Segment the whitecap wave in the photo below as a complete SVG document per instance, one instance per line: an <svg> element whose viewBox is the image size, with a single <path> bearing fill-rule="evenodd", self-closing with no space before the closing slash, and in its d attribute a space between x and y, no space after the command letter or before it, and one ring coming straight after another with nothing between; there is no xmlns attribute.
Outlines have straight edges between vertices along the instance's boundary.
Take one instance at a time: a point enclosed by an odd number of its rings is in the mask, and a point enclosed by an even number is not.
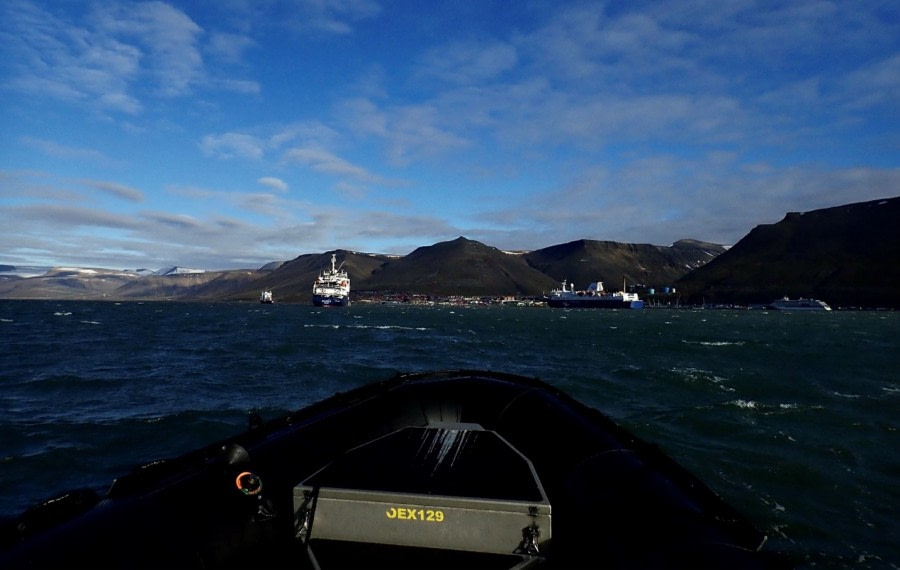
<svg viewBox="0 0 900 570"><path fill-rule="evenodd" d="M685 344L693 344L703 346L711 346L715 347L726 346L743 346L745 343L745 341L696 341L682 340L681 342Z"/></svg>

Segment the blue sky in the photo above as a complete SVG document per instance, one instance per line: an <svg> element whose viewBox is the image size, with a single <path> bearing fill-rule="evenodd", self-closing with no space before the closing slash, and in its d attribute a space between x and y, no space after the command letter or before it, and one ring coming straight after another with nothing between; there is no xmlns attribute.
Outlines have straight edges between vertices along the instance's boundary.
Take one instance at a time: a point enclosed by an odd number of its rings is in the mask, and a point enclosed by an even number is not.
<svg viewBox="0 0 900 570"><path fill-rule="evenodd" d="M665 245L684 237L732 245L758 224L775 223L787 213L900 195L900 7L890 0L757 2L742 0L566 2L551 0L444 2L356 0L236 0L154 1L4 0L0 10L0 263L154 269L172 265L209 269L242 268L338 248L398 255L461 235L503 249L535 249L582 238Z"/></svg>

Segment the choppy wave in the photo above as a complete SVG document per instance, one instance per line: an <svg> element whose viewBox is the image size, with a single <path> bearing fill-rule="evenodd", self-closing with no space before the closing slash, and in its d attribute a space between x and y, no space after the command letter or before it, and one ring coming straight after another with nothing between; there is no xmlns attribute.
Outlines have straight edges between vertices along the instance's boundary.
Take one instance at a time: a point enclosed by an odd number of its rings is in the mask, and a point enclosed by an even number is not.
<svg viewBox="0 0 900 570"><path fill-rule="evenodd" d="M347 329L368 330L368 329L377 330L422 331L430 330L426 327L415 327L396 325L371 325L349 324L323 324L307 323L303 325L306 328L320 328L339 329L343 328Z"/></svg>
<svg viewBox="0 0 900 570"><path fill-rule="evenodd" d="M722 347L731 346L744 346L746 343L743 341L696 341L682 340L683 343L688 344L696 344L702 346Z"/></svg>
<svg viewBox="0 0 900 570"><path fill-rule="evenodd" d="M770 548L795 554L801 566L875 568L900 559L892 533L898 526L897 462L892 453L898 431L896 370L900 370L900 314L835 313L824 327L800 314L787 318L762 312L624 311L563 311L515 307L472 309L355 306L335 311L315 311L306 306L181 303L0 302L0 473L0 516L8 516L65 488L105 485L135 464L185 451L244 429L250 410L270 417L395 373L436 369L481 368L539 377L608 414L667 451L770 534Z"/></svg>

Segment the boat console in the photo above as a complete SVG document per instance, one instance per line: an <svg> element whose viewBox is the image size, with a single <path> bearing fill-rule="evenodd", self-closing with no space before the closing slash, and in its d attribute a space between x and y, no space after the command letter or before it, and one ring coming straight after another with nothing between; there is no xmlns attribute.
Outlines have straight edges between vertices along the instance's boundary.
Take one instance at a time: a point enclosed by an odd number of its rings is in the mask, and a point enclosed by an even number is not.
<svg viewBox="0 0 900 570"><path fill-rule="evenodd" d="M405 427L352 449L299 484L293 491L296 536L305 546L313 568L347 565L347 555L365 559L366 545L390 545L411 564L439 556L447 563L462 563L466 556L477 556L480 563L486 562L484 555L495 555L498 567L526 567L541 560L548 551L551 537L551 505L531 462L496 432L483 429L479 424L439 423L420 427Z"/></svg>

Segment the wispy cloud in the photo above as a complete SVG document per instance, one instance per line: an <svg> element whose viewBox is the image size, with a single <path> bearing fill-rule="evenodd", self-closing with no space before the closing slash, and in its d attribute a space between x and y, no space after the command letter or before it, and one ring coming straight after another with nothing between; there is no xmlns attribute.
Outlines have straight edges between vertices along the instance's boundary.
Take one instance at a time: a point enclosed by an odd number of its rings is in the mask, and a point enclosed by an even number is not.
<svg viewBox="0 0 900 570"><path fill-rule="evenodd" d="M149 211L142 213L142 217L156 224L160 224L174 229L185 230L196 230L203 227L203 224L197 219L192 216L183 214L175 214L168 212Z"/></svg>
<svg viewBox="0 0 900 570"><path fill-rule="evenodd" d="M80 25L60 18L55 14L31 2L5 2L4 16L7 20L3 39L17 62L10 86L14 89L42 96L48 95L75 103L99 104L119 112L134 113L140 111L141 105L128 91L129 84L135 79L139 71L142 52L137 46L126 44L82 21Z"/></svg>
<svg viewBox="0 0 900 570"><path fill-rule="evenodd" d="M468 117L457 109L449 109L438 102L399 104L380 106L371 100L358 98L344 101L339 105L340 120L350 132L363 137L374 137L383 144L386 158L394 167L404 167L416 162L467 148L472 143L462 134L466 132Z"/></svg>
<svg viewBox="0 0 900 570"><path fill-rule="evenodd" d="M204 30L183 11L168 3L112 1L93 4L83 11L77 6L58 4L43 5L27 0L9 0L0 10L5 23L0 29L14 72L8 83L8 88L42 97L49 96L102 111L135 115L145 111L148 97L172 98L191 94L197 86L218 88L245 93L258 93L259 85L251 80L224 76L219 72L210 74L203 57ZM250 39L240 35L214 33L206 49L209 54L228 63L235 63L252 43Z"/></svg>
<svg viewBox="0 0 900 570"><path fill-rule="evenodd" d="M508 43L496 40L480 41L470 39L456 41L428 50L422 57L419 65L422 82L437 79L451 83L466 85L478 84L490 80L495 80L506 71L513 69L517 63L518 57L515 47Z"/></svg>
<svg viewBox="0 0 900 570"><path fill-rule="evenodd" d="M897 103L900 99L900 52L888 58L877 61L859 68L848 75L843 86L846 93L852 95L847 99L854 110L863 110L873 107L887 106L886 111L896 113L898 108Z"/></svg>
<svg viewBox="0 0 900 570"><path fill-rule="evenodd" d="M276 2L276 11L283 18L282 23L300 32L315 32L332 35L344 35L351 34L355 23L377 16L381 11L380 5L373 0L300 0L295 2Z"/></svg>
<svg viewBox="0 0 900 570"><path fill-rule="evenodd" d="M382 184L386 182L383 178L326 150L318 148L298 148L287 149L283 155L284 162L301 164L317 172L348 178L368 183Z"/></svg>
<svg viewBox="0 0 900 570"><path fill-rule="evenodd" d="M103 181L86 180L82 182L89 186L100 190L105 193L130 202L143 202L145 197L141 191L128 186L116 183Z"/></svg>
<svg viewBox="0 0 900 570"><path fill-rule="evenodd" d="M279 192L286 192L288 189L288 185L282 180L278 178L274 177L262 177L257 180L257 183L263 186L270 188Z"/></svg>
<svg viewBox="0 0 900 570"><path fill-rule="evenodd" d="M10 205L4 208L4 217L10 221L17 219L26 219L44 231L51 227L57 230L61 228L95 228L128 229L134 228L136 224L129 217L112 213L105 210L68 205L41 203L43 204Z"/></svg>
<svg viewBox="0 0 900 570"><path fill-rule="evenodd" d="M57 251L63 257L93 250L96 259L120 250L123 259L217 267L337 246L398 253L462 234L505 249L535 248L580 238L663 243L686 237L732 244L756 224L777 221L786 212L885 197L900 188L896 166L900 60L897 35L898 7L889 4L798 0L787 3L674 0L670 2L586 2L468 3L379 3L373 0L224 0L220 2L8 0L0 3L0 89L7 111L0 141L9 158L0 179L0 251Z"/></svg>
<svg viewBox="0 0 900 570"><path fill-rule="evenodd" d="M54 158L84 160L99 163L111 164L113 161L103 152L97 149L82 147L75 147L61 144L50 140L26 136L20 138L20 142L24 145L38 150L46 155Z"/></svg>
<svg viewBox="0 0 900 570"><path fill-rule="evenodd" d="M205 135L200 143L200 148L205 155L225 159L239 158L252 159L259 159L263 157L265 150L265 143L257 137L240 133L227 133L219 135Z"/></svg>
<svg viewBox="0 0 900 570"><path fill-rule="evenodd" d="M247 35L225 32L212 32L205 47L205 51L213 57L219 58L231 63L242 63L245 53L256 46L257 42Z"/></svg>
<svg viewBox="0 0 900 570"><path fill-rule="evenodd" d="M198 43L202 29L186 14L170 5L160 2L126 4L98 4L91 18L96 24L95 33L104 38L112 38L118 42L131 42L142 51L142 60L147 62L146 70L155 78L156 91L166 96L182 95L190 91L192 86L203 73L203 62Z"/></svg>

